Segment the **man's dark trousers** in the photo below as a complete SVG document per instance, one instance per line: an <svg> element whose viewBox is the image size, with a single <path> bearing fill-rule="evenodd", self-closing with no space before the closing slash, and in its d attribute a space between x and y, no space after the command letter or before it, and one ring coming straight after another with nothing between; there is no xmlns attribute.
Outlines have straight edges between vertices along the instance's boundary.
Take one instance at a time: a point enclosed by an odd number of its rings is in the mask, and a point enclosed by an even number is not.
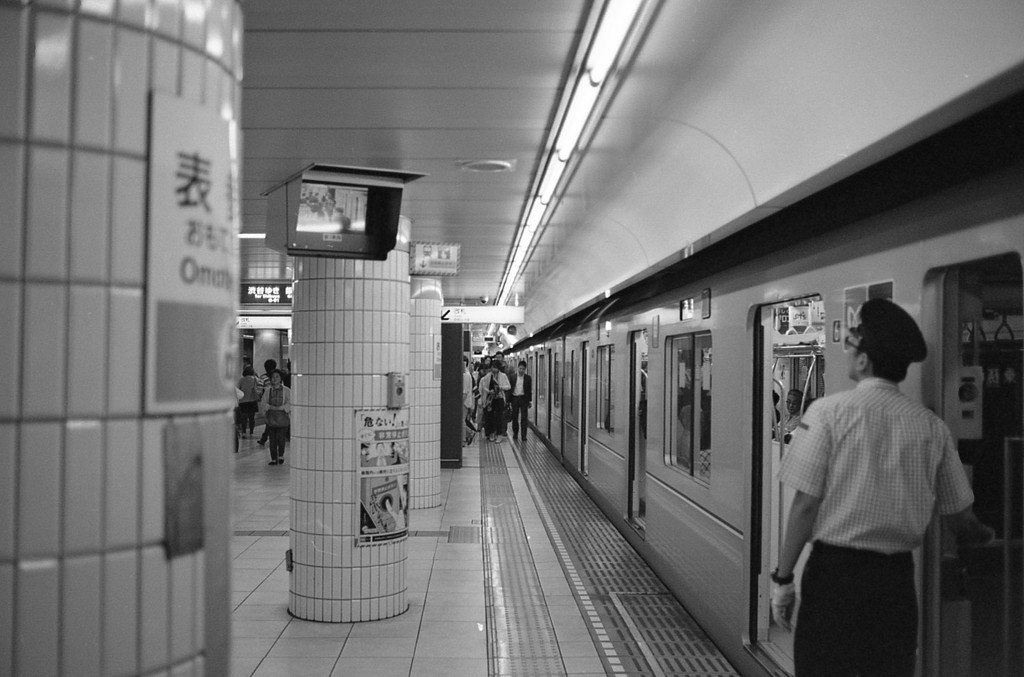
<svg viewBox="0 0 1024 677"><path fill-rule="evenodd" d="M525 440L527 431L527 425L529 406L529 400L524 396L514 396L511 398L512 416L512 424L513 438L520 437Z"/></svg>

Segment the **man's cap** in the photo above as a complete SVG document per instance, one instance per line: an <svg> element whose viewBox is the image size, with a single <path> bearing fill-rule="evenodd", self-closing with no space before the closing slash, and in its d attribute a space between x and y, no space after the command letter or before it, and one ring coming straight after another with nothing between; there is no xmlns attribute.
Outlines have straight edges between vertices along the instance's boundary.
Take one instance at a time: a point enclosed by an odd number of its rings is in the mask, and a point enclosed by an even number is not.
<svg viewBox="0 0 1024 677"><path fill-rule="evenodd" d="M860 349L874 359L880 359L905 364L923 361L927 355L927 348L924 337L914 319L900 306L888 300L882 299L872 299L862 304L859 315L861 323L858 328L861 339Z"/></svg>

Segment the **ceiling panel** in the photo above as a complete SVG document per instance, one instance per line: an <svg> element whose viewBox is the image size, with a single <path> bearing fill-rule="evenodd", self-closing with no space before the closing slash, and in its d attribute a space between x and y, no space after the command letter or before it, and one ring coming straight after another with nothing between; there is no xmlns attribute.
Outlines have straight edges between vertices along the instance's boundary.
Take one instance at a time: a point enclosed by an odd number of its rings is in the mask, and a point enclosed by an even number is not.
<svg viewBox="0 0 1024 677"><path fill-rule="evenodd" d="M575 42L575 33L488 32L484 33L450 32L395 32L385 33L291 31L256 33L246 36L246 87L325 88L429 88L436 87L486 89L495 88L518 88L555 89L560 85L566 57Z"/></svg>
<svg viewBox="0 0 1024 677"><path fill-rule="evenodd" d="M314 162L386 168L427 174L406 188L401 212L412 220L412 240L460 243L463 251L460 275L441 279L444 296L473 300L496 295L519 220L536 172L587 15L592 1L500 0L292 1L254 0L245 2L245 64L242 100L243 162L242 201L243 232L260 233L267 227L265 191ZM278 274L282 265L262 244L252 240L243 250L243 266L250 275L264 270ZM510 162L511 172L489 173L467 171L461 164L479 159ZM259 265L244 266L246 256L254 256Z"/></svg>
<svg viewBox="0 0 1024 677"><path fill-rule="evenodd" d="M435 129L513 129L544 130L550 119L549 103L556 93L554 88L544 91L524 88L464 87L418 88L318 88L248 88L243 95L243 120L247 129L267 128L312 129L336 127L342 118L346 129L357 129L413 126Z"/></svg>
<svg viewBox="0 0 1024 677"><path fill-rule="evenodd" d="M305 30L452 31L494 32L504 30L530 30L542 32L575 30L590 0L444 0L381 1L377 0L294 0L284 3L279 0L245 0L245 23L247 32L289 29Z"/></svg>

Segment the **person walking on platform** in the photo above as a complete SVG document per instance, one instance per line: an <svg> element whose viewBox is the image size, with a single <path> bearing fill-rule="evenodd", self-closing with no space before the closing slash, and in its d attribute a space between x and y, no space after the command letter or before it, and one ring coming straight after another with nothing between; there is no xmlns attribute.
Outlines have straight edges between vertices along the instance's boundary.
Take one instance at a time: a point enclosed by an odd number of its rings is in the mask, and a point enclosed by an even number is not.
<svg viewBox="0 0 1024 677"><path fill-rule="evenodd" d="M481 379L479 386L485 412L485 434L490 441L498 441L498 437L504 428L504 412L506 405L506 394L511 388L508 378L501 369L501 365L496 361L492 361L489 372Z"/></svg>
<svg viewBox="0 0 1024 677"><path fill-rule="evenodd" d="M277 362L273 359L269 359L264 362L265 374L259 379L258 392L261 401L264 392L270 384L272 374L277 368ZM269 427L265 427L258 442L259 446L264 446L269 438Z"/></svg>
<svg viewBox="0 0 1024 677"><path fill-rule="evenodd" d="M780 467L779 480L795 491L778 566L772 573L771 607L774 621L789 631L795 604L794 570L806 542L813 545L802 574L801 602L795 630L794 657L797 677L874 675L910 676L914 674L918 623L912 551L920 546L936 507L963 547L988 543L995 533L977 520L972 511L974 497L949 429L938 416L897 390L911 363L925 360L927 350L923 335L910 315L895 303L873 298L861 306L859 326L851 329L846 340L848 372L856 388L816 400L803 417Z"/></svg>
<svg viewBox="0 0 1024 677"><path fill-rule="evenodd" d="M521 359L518 363L516 372L510 376L511 392L512 424L513 440L521 435L521 440L526 441L527 431L528 411L532 402L532 377L526 373L527 363Z"/></svg>
<svg viewBox="0 0 1024 677"><path fill-rule="evenodd" d="M238 400L239 418L236 425L239 436L246 435L246 427L248 431L248 435L252 437L255 426L255 416L258 410L260 396L258 379L253 368L247 365L243 370L242 376L235 387L242 392L242 397Z"/></svg>
<svg viewBox="0 0 1024 677"><path fill-rule="evenodd" d="M290 412L291 408L290 389L284 385L282 375L277 369L271 372L271 384L264 392L261 402L261 406L266 422L266 428L269 432L269 436L271 460L269 465L283 464L287 428L290 424Z"/></svg>

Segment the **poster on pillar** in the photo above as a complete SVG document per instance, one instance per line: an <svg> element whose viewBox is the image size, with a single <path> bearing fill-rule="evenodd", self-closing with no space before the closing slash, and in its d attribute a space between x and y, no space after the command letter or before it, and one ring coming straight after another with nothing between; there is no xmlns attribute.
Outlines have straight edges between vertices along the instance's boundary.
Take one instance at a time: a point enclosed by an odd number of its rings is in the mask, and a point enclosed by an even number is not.
<svg viewBox="0 0 1024 677"><path fill-rule="evenodd" d="M145 404L148 414L191 413L203 410L225 410L233 405L232 388L236 344L235 313L238 292L236 267L237 167L233 159L231 126L215 110L162 93L153 93L151 102L146 271Z"/></svg>
<svg viewBox="0 0 1024 677"><path fill-rule="evenodd" d="M378 409L356 410L356 439L359 452L359 466L360 522L356 544L369 545L393 540L406 536L408 532L409 438L408 409Z"/></svg>

